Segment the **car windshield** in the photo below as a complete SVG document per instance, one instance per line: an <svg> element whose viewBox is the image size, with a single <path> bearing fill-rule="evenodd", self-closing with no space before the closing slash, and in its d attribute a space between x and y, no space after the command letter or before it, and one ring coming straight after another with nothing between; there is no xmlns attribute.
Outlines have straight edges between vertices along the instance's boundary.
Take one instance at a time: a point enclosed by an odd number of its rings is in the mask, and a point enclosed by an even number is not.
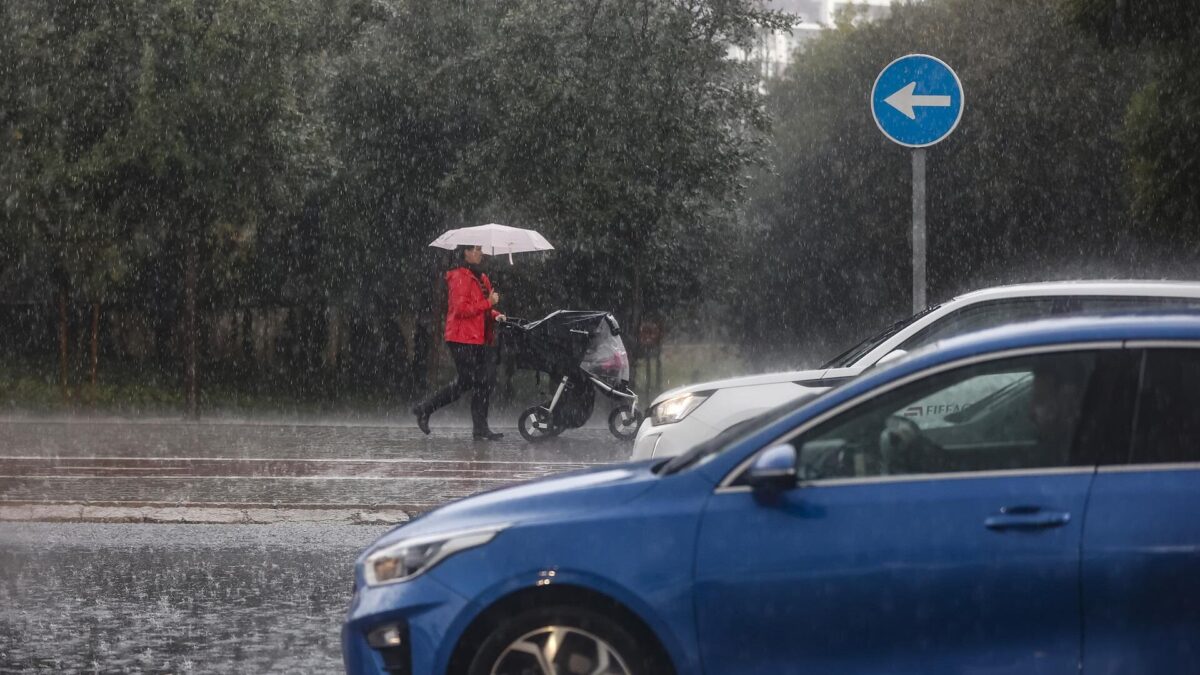
<svg viewBox="0 0 1200 675"><path fill-rule="evenodd" d="M814 393L805 395L735 424L708 440L693 447L688 451L674 458L659 469L660 473L666 475L703 463L730 447L734 442L750 432L764 425L781 418L807 404L822 394Z"/></svg>
<svg viewBox="0 0 1200 675"><path fill-rule="evenodd" d="M882 331L863 340L824 364L820 368L840 368L852 366L862 357L910 325L939 307L940 305L930 307L908 318L895 322Z"/></svg>

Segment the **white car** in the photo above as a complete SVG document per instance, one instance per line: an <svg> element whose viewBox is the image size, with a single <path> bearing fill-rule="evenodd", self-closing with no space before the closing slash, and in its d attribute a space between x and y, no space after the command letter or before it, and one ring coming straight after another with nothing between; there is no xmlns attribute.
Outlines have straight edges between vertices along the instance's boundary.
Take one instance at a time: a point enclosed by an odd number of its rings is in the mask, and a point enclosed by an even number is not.
<svg viewBox="0 0 1200 675"><path fill-rule="evenodd" d="M632 458L636 460L677 455L734 425L784 403L805 396L814 396L860 374L866 369L945 338L1015 322L1068 315L1171 309L1200 309L1200 282L1146 281L1069 281L1002 286L975 291L929 308L870 337L816 369L774 373L712 381L669 390L654 399L636 437ZM911 414L942 415L953 411L932 409Z"/></svg>

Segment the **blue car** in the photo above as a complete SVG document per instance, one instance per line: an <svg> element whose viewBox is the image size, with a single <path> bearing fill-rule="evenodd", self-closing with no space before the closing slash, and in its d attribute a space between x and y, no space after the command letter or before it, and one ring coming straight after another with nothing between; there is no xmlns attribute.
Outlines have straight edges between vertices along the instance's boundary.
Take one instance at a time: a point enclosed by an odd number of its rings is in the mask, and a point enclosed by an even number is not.
<svg viewBox="0 0 1200 675"><path fill-rule="evenodd" d="M382 536L355 563L355 591L342 635L345 666L350 673L485 675L878 673L1085 674L1200 674L1200 316L1145 315L1038 322L955 339L867 374L816 399L785 407L669 461L650 461L555 477L473 497L445 506Z"/></svg>

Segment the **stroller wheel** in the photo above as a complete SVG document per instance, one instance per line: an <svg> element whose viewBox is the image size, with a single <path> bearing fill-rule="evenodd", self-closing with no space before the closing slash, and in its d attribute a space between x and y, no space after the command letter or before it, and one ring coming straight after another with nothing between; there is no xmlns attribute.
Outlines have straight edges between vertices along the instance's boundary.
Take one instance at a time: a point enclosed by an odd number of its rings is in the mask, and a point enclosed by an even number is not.
<svg viewBox="0 0 1200 675"><path fill-rule="evenodd" d="M519 433L529 442L539 442L558 435L564 430L562 426L554 423L552 416L545 407L540 405L531 407L522 412L518 420Z"/></svg>
<svg viewBox="0 0 1200 675"><path fill-rule="evenodd" d="M608 422L610 431L619 439L623 441L630 441L634 439L643 419L642 413L634 408L625 406L612 409Z"/></svg>

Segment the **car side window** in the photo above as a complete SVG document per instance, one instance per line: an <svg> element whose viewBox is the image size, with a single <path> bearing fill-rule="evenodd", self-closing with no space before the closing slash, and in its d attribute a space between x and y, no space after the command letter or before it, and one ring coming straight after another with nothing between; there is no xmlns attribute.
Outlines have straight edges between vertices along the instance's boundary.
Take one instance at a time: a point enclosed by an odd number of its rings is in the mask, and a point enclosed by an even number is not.
<svg viewBox="0 0 1200 675"><path fill-rule="evenodd" d="M1055 297L1042 297L1040 298L1024 298L986 302L966 307L947 316L907 339L899 348L909 352L941 340L975 331L988 329L1016 322L1046 318L1065 310L1064 299Z"/></svg>
<svg viewBox="0 0 1200 675"><path fill-rule="evenodd" d="M995 408L1010 397L1019 397L1028 393L1031 374L1023 371L983 373L960 381L944 389L940 389L903 410L901 415L911 420L924 432L961 424L970 419L980 416L986 406Z"/></svg>
<svg viewBox="0 0 1200 675"><path fill-rule="evenodd" d="M1144 311L1194 310L1200 308L1200 298L1179 297L1117 296L1082 296L1075 299L1078 306L1074 313L1085 314L1099 314Z"/></svg>
<svg viewBox="0 0 1200 675"><path fill-rule="evenodd" d="M1085 399L1096 365L1095 352L1070 352L1012 358L964 367L914 382L862 404L807 432L797 444L802 480L814 480L1072 466L1079 463L1074 447Z"/></svg>
<svg viewBox="0 0 1200 675"><path fill-rule="evenodd" d="M1137 408L1131 463L1142 464L1184 462L1200 462L1200 349L1151 349L1146 351Z"/></svg>
<svg viewBox="0 0 1200 675"><path fill-rule="evenodd" d="M975 331L993 328L1012 323L1069 315L1099 314L1151 310L1192 310L1200 308L1200 298L1139 296L1047 296L1031 298L1019 298L984 302L969 306L952 313L907 339L899 348L910 352L938 341Z"/></svg>

